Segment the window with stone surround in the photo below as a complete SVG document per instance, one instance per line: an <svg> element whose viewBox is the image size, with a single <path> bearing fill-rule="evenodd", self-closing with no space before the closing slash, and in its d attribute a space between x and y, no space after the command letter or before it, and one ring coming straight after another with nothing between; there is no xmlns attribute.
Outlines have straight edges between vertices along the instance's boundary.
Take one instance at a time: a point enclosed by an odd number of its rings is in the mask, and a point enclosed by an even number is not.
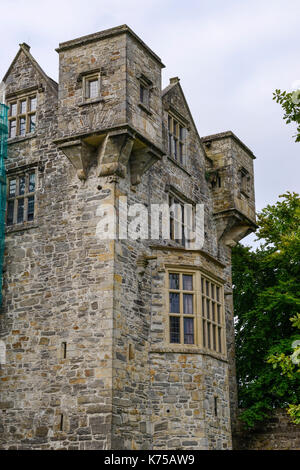
<svg viewBox="0 0 300 470"><path fill-rule="evenodd" d="M139 103L138 103L141 108L149 114L151 114L150 107L150 97L153 86L153 84L151 80L143 74L138 74L137 77L139 84Z"/></svg>
<svg viewBox="0 0 300 470"><path fill-rule="evenodd" d="M169 196L170 220L170 239L178 243L184 247L188 248L189 244L189 239L192 239L191 233L193 232L195 223L195 209L194 205L189 202L176 194L171 193L170 191Z"/></svg>
<svg viewBox="0 0 300 470"><path fill-rule="evenodd" d="M96 100L101 97L100 96L100 72L97 72L90 75L87 75L83 77L83 87L85 100L89 101L90 100Z"/></svg>
<svg viewBox="0 0 300 470"><path fill-rule="evenodd" d="M183 124L176 119L170 114L168 114L168 147L169 155L175 160L182 165L185 165L185 147L186 133L186 129Z"/></svg>
<svg viewBox="0 0 300 470"><path fill-rule="evenodd" d="M17 224L21 224L25 222L31 222L34 220L35 212L35 202L36 180L36 172L34 168L32 170L14 175L8 177L7 192L7 204L6 225L11 226Z"/></svg>
<svg viewBox="0 0 300 470"><path fill-rule="evenodd" d="M17 98L9 100L7 104L9 107L9 115L8 119L9 123L9 138L13 138L19 136L25 136L35 131L36 123L37 95L35 94L29 94L28 96L24 95Z"/></svg>
<svg viewBox="0 0 300 470"><path fill-rule="evenodd" d="M249 173L245 168L241 168L239 173L240 175L240 189L242 193L248 197L249 197L250 191L250 183L251 181Z"/></svg>
<svg viewBox="0 0 300 470"><path fill-rule="evenodd" d="M223 285L205 275L199 271L179 270L168 270L167 276L168 306L168 343L175 345L192 345L221 354L225 354L224 331L224 302Z"/></svg>

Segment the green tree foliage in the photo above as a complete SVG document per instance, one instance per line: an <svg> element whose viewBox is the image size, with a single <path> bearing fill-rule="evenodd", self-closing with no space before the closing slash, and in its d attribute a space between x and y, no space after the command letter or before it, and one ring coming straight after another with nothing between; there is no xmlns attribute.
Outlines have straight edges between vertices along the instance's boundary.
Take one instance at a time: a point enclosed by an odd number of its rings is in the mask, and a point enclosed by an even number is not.
<svg viewBox="0 0 300 470"><path fill-rule="evenodd" d="M300 338L290 319L298 315L300 302L299 282L300 276L300 196L295 193L285 193L275 205L268 205L258 216L258 225L257 238L262 241L260 247L254 251L239 244L233 250L233 281L234 303L236 318L236 349L239 404L244 410L241 417L247 426L252 426L258 421L264 420L274 408L300 404L300 388L299 373L294 369L284 374L279 361L275 368L273 363L266 362L271 358L288 357L293 353L292 342Z"/></svg>
<svg viewBox="0 0 300 470"><path fill-rule="evenodd" d="M292 122L296 123L297 127L296 142L300 142L300 89L293 92L288 93L285 91L282 92L279 88L273 94L273 100L274 100L281 105L284 111L283 119L286 121L286 125Z"/></svg>

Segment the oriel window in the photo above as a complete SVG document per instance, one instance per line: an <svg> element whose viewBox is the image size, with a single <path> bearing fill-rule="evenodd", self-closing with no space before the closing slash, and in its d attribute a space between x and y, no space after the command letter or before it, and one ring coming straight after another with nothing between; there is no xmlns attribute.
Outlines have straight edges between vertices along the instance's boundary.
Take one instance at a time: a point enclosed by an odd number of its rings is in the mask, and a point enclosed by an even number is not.
<svg viewBox="0 0 300 470"><path fill-rule="evenodd" d="M202 274L200 271L177 271L169 270L167 274L167 284L168 326L168 330L167 335L169 344L195 345L209 351L225 354L225 331L223 286Z"/></svg>

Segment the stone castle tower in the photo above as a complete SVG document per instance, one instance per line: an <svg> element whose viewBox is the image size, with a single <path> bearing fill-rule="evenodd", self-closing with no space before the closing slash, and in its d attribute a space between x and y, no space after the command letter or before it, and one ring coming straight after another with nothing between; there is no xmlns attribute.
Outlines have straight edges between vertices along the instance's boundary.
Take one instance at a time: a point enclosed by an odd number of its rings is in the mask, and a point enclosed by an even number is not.
<svg viewBox="0 0 300 470"><path fill-rule="evenodd" d="M172 78L165 90L161 89L162 60L129 28L125 25L62 43L59 47L59 84L49 78L33 58L28 45L22 44L4 79L9 116L7 175L8 181L3 299L0 335L2 349L0 375L0 449L231 449L231 426L236 406L233 315L231 281L231 246L255 229L255 211L252 152L230 131L200 139L178 78ZM103 237L105 207L114 207L117 221L128 211L128 225L134 218L129 207L139 207L145 221L153 204L177 205L182 212L181 225L183 229L193 223L196 206L204 207L204 244L195 250L187 241L175 234L175 211L170 212L170 238ZM192 223L184 214L184 205L192 207Z"/></svg>

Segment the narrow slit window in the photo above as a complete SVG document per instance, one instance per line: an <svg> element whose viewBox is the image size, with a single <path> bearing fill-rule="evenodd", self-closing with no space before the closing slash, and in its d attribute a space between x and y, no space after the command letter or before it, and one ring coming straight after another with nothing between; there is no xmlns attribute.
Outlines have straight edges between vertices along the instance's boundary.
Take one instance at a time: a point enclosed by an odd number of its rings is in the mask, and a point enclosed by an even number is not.
<svg viewBox="0 0 300 470"><path fill-rule="evenodd" d="M218 415L218 397L214 397L214 414L216 418Z"/></svg>
<svg viewBox="0 0 300 470"><path fill-rule="evenodd" d="M178 122L174 117L168 114L168 139L169 155L181 164L184 165L185 163L185 149L186 133L185 127Z"/></svg>
<svg viewBox="0 0 300 470"><path fill-rule="evenodd" d="M62 342L62 347L61 345L62 353L62 359L66 359L67 357L67 342Z"/></svg>

